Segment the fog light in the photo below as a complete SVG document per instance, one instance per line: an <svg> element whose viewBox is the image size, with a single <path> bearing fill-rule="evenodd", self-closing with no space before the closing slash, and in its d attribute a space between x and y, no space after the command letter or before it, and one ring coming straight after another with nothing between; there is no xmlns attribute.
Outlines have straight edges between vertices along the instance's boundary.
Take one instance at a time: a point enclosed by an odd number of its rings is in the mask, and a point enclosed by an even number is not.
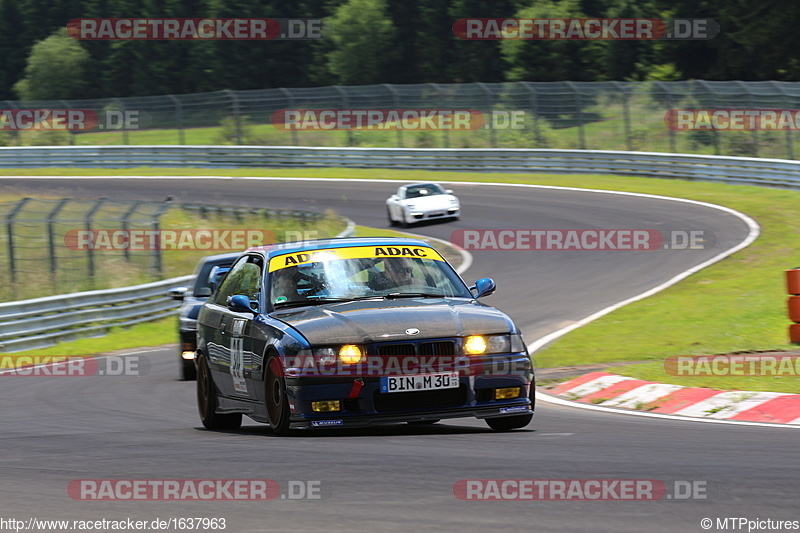
<svg viewBox="0 0 800 533"><path fill-rule="evenodd" d="M329 401L315 401L311 402L312 410L316 412L329 412L340 411L341 409L339 400L331 400Z"/></svg>
<svg viewBox="0 0 800 533"><path fill-rule="evenodd" d="M499 388L495 389L495 399L500 400L518 398L521 393L521 387L513 387L509 388Z"/></svg>
<svg viewBox="0 0 800 533"><path fill-rule="evenodd" d="M193 351L184 351L181 353L181 357L186 360L191 360L195 358L195 352Z"/></svg>

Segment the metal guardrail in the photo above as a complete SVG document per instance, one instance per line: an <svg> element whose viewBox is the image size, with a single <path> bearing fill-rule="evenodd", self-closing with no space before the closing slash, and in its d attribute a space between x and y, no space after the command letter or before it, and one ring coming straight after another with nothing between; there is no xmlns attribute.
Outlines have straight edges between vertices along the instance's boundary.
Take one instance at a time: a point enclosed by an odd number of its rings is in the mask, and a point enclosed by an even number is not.
<svg viewBox="0 0 800 533"><path fill-rule="evenodd" d="M532 149L464 149L346 148L258 146L106 146L70 147L0 147L0 168L61 167L103 167L118 168L143 166L168 167L238 168L243 167L266 168L304 168L327 167L413 169L423 170L609 174L719 181L771 186L800 187L800 161L776 159L644 152Z"/></svg>
<svg viewBox="0 0 800 533"><path fill-rule="evenodd" d="M180 304L165 295L168 289L186 284L193 279L193 274L145 284L115 289L89 291L14 302L0 303L0 353L11 352L48 347L60 341L96 334L102 335L110 327L133 325L137 323L156 320L173 315ZM355 223L347 218L347 227L335 237L348 237L354 235Z"/></svg>
<svg viewBox="0 0 800 533"><path fill-rule="evenodd" d="M109 327L129 325L162 318L173 314L177 306L175 301L165 295L166 290L177 285L185 284L192 279L190 275L124 288L90 291L0 304L0 353L40 348L52 345L59 341L94 333L103 334Z"/></svg>

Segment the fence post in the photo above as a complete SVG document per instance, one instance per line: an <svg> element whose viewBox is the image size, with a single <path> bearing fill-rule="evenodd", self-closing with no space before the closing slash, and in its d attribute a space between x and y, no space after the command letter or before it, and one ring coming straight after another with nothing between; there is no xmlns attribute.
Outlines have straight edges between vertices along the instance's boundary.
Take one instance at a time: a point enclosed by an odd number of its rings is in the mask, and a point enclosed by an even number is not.
<svg viewBox="0 0 800 533"><path fill-rule="evenodd" d="M125 115L125 105L121 98L115 98L114 100L119 106L123 117L122 130L123 141L123 145L129 145L129 137L127 125L124 119Z"/></svg>
<svg viewBox="0 0 800 533"><path fill-rule="evenodd" d="M533 119L533 131L535 147L540 147L540 142L541 136L539 127L538 98L534 84L530 82L520 82L523 87L527 89L530 95L529 100L531 108L531 112Z"/></svg>
<svg viewBox="0 0 800 533"><path fill-rule="evenodd" d="M434 83L428 83L427 85L431 86L435 89L437 94L436 99L437 104L437 109L441 110L443 107L442 95L443 93L441 88L438 84ZM449 137L448 129L443 127L441 131L443 135L443 142L444 148L450 148Z"/></svg>
<svg viewBox="0 0 800 533"><path fill-rule="evenodd" d="M654 83L665 92L668 109L668 111L673 109L674 106L672 98L672 93L665 84L663 81L658 81ZM668 138L669 138L670 152L672 153L676 153L675 131L671 128L667 128Z"/></svg>
<svg viewBox="0 0 800 533"><path fill-rule="evenodd" d="M752 133L752 141L754 152L753 157L759 157L759 142L758 129L754 128L751 133ZM747 95L748 105L749 109L754 109L754 106L752 98L752 93L749 91L744 83L740 81L734 82L737 83Z"/></svg>
<svg viewBox="0 0 800 533"><path fill-rule="evenodd" d="M106 201L106 198L100 198L88 212L85 218L86 230L91 232L93 230L91 226L93 217ZM88 268L91 281L93 284L95 277L95 267L92 246L90 245L87 249Z"/></svg>
<svg viewBox="0 0 800 533"><path fill-rule="evenodd" d="M785 109L791 109L795 106L791 101L790 95L787 94L785 90L781 87L780 82L774 81L768 82L777 89L781 94L785 98L781 107ZM787 128L785 132L787 155L787 159L794 159L794 155L792 135L792 128Z"/></svg>
<svg viewBox="0 0 800 533"><path fill-rule="evenodd" d="M583 123L582 100L582 96L578 87L574 82L567 81L566 83L573 91L576 104L576 115L578 122L578 147L582 150L586 149L585 136Z"/></svg>
<svg viewBox="0 0 800 533"><path fill-rule="evenodd" d="M392 97L392 104L394 109L397 110L399 109L399 105L398 94L396 90L392 85L388 84L383 84L384 87L391 93ZM403 138L402 124L396 128L397 136L398 147L402 148L404 147Z"/></svg>
<svg viewBox="0 0 800 533"><path fill-rule="evenodd" d="M486 102L488 110L487 116L485 120L488 120L490 136L490 146L495 149L496 146L496 136L494 128L494 124L492 112L493 112L493 102L492 93L486 88L485 84L481 82L476 83L485 94L486 98Z"/></svg>
<svg viewBox="0 0 800 533"><path fill-rule="evenodd" d="M129 224L129 219L142 203L141 201L135 201L127 211L126 211L121 220L122 224L122 229L128 236ZM129 245L125 247L124 252L124 256L127 262L130 262L130 238L128 239Z"/></svg>
<svg viewBox="0 0 800 533"><path fill-rule="evenodd" d="M340 109L347 109L349 105L348 97L345 91L342 87L337 85L332 87L341 95L341 102ZM347 144L348 147L352 147L354 144L352 129L349 128L346 130Z"/></svg>
<svg viewBox="0 0 800 533"><path fill-rule="evenodd" d="M171 94L166 96L174 103L175 111L175 119L178 131L178 137L180 145L184 145L185 141L183 125L183 119L182 106L178 98L174 95Z"/></svg>
<svg viewBox="0 0 800 533"><path fill-rule="evenodd" d="M289 90L285 88L280 88L280 91L286 96L287 100L286 107L291 108L294 104L294 99ZM290 128L291 142L293 146L299 146L297 135L297 132L295 128Z"/></svg>
<svg viewBox="0 0 800 533"><path fill-rule="evenodd" d="M13 284L16 283L16 261L14 247L14 239L13 222L15 217L21 210L31 199L26 197L20 200L6 217L6 223L8 242L8 250L10 277L13 290Z"/></svg>
<svg viewBox="0 0 800 533"><path fill-rule="evenodd" d="M156 212L153 216L153 230L157 236L160 228L160 218L172 205L173 201L172 197L169 197L161 204ZM163 264L161 252L161 240L159 236L156 240L157 245L154 247L153 262L153 270L157 276L161 276L163 273Z"/></svg>
<svg viewBox="0 0 800 533"><path fill-rule="evenodd" d="M53 287L57 286L57 264L55 248L54 233L54 226L55 218L70 200L69 198L62 198L55 207L47 216L48 239L49 261Z"/></svg>
<svg viewBox="0 0 800 533"><path fill-rule="evenodd" d="M612 82L622 95L623 119L625 134L626 149L629 151L633 151L632 135L630 121L629 103L628 101L629 97L627 85L622 82Z"/></svg>
<svg viewBox="0 0 800 533"><path fill-rule="evenodd" d="M236 141L237 145L242 145L242 128L240 120L240 111L239 102L234 92L230 89L226 89L221 91L231 99L232 105L233 116L235 121Z"/></svg>
<svg viewBox="0 0 800 533"><path fill-rule="evenodd" d="M70 145L73 146L75 145L75 135L76 135L69 126L69 124L65 124L66 128L67 127L66 131L68 132L70 140ZM63 105L64 109L69 109L70 107L69 103L65 100L61 99L60 102Z"/></svg>

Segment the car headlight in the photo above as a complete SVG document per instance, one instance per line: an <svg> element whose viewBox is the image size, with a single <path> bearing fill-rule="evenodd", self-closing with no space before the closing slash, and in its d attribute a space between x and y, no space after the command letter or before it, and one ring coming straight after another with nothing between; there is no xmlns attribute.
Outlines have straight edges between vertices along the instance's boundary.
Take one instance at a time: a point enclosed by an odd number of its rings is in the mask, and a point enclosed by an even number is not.
<svg viewBox="0 0 800 533"><path fill-rule="evenodd" d="M365 355L365 349L359 345L349 344L338 347L331 347L315 348L312 352L317 362L322 365L331 365L336 363L337 359L346 364L355 364L361 361Z"/></svg>
<svg viewBox="0 0 800 533"><path fill-rule="evenodd" d="M465 338L463 349L467 355L477 355L488 354L507 353L511 351L511 335L506 334L504 335L490 335L486 336L476 335L470 336Z"/></svg>

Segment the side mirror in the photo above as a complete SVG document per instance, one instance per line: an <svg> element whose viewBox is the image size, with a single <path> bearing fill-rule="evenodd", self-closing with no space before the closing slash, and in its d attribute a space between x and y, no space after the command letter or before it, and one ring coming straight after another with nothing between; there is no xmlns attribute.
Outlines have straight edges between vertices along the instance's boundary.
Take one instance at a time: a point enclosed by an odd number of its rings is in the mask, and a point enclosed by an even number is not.
<svg viewBox="0 0 800 533"><path fill-rule="evenodd" d="M185 292L189 289L186 287L176 287L168 290L166 295L175 300L182 301L184 298Z"/></svg>
<svg viewBox="0 0 800 533"><path fill-rule="evenodd" d="M496 284L494 280L490 278L481 278L475 282L475 286L470 287L470 291L474 291L475 299L490 295L494 293L496 289Z"/></svg>
<svg viewBox="0 0 800 533"><path fill-rule="evenodd" d="M237 312L257 314L250 306L250 298L245 295L236 295L228 297L227 307L232 311Z"/></svg>
<svg viewBox="0 0 800 533"><path fill-rule="evenodd" d="M211 269L208 278L208 284L210 288L212 294L216 289L219 284L224 278L227 273L230 269L230 267L224 267L216 266Z"/></svg>
<svg viewBox="0 0 800 533"><path fill-rule="evenodd" d="M451 195L453 194L453 190L449 189L445 190L446 195L447 194L451 194Z"/></svg>
<svg viewBox="0 0 800 533"><path fill-rule="evenodd" d="M211 296L212 292L212 289L208 287L201 287L196 290L195 295L198 297L207 297Z"/></svg>

